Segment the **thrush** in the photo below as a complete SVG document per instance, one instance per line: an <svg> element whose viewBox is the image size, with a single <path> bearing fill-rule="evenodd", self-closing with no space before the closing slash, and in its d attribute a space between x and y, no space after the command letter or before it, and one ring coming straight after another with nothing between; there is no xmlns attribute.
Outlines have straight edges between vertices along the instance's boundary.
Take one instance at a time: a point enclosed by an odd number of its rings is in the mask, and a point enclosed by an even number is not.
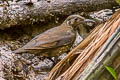
<svg viewBox="0 0 120 80"><path fill-rule="evenodd" d="M79 24L84 24L86 21L87 20L83 17L79 15L72 15L68 17L67 18L61 25L50 29L40 34L35 37L25 45L22 47L12 52L17 53L22 53L26 52L31 53L37 55L49 57L57 57L63 53L69 50L70 48L74 42L76 37L76 29Z"/></svg>

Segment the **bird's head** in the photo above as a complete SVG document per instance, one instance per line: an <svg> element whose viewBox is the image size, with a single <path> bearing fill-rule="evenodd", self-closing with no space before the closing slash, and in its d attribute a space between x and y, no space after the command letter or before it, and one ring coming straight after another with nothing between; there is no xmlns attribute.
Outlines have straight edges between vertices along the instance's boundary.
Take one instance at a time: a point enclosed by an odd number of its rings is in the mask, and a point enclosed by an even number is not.
<svg viewBox="0 0 120 80"><path fill-rule="evenodd" d="M77 25L81 24L85 24L87 21L88 20L83 17L79 15L70 15L72 16L68 16L66 20L63 22L69 26L71 26L75 29Z"/></svg>

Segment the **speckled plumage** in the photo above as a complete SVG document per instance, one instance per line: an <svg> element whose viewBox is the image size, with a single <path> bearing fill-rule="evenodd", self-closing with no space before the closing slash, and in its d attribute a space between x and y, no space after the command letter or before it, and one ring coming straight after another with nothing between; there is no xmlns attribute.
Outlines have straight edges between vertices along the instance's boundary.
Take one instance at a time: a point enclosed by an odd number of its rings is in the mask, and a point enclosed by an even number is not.
<svg viewBox="0 0 120 80"><path fill-rule="evenodd" d="M84 22L84 18L78 15L72 15L68 17L61 25L48 30L42 33L35 37L25 45L21 48L18 49L12 52L17 53L22 53L27 52L32 53L38 55L50 57L54 56L58 57L60 54L65 52L69 50L75 40L76 36L76 32L75 30L76 26L83 23Z"/></svg>

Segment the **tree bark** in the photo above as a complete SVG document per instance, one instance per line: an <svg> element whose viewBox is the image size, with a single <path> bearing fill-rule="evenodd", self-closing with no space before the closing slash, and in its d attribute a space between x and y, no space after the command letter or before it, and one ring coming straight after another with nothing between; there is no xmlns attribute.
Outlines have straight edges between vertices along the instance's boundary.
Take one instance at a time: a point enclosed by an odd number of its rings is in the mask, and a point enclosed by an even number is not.
<svg viewBox="0 0 120 80"><path fill-rule="evenodd" d="M116 72L118 80L120 79L120 69L119 71L120 65L120 61L119 63L120 55L120 35L119 30L120 32L120 26L116 31L114 35L112 35L112 36L106 43L99 53L100 54L96 56L92 62L91 60L91 62L83 72L82 72L80 77L79 80L113 80L112 76L110 76L110 72L109 74L105 68L105 66L108 66L113 68ZM107 43L108 45L106 48Z"/></svg>
<svg viewBox="0 0 120 80"><path fill-rule="evenodd" d="M21 2L16 3L14 2L13 4L13 2L9 4L11 6L4 6L0 7L2 10L0 12L0 29L2 29L9 28L9 27L21 25L24 26L39 23L37 24L43 23L47 23L49 21L54 21L59 18L62 17L70 15L76 12L80 12L87 11L87 12L91 11L98 10L106 8L112 8L113 6L117 6L116 2L114 1L116 0L52 0L48 1L44 0L42 0L38 2L33 2L33 4L29 5L25 5L25 4Z"/></svg>

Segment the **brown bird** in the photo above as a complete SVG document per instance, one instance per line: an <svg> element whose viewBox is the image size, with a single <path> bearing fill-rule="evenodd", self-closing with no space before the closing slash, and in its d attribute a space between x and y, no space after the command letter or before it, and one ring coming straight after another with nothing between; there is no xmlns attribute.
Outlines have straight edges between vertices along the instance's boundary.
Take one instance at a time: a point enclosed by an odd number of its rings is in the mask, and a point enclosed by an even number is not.
<svg viewBox="0 0 120 80"><path fill-rule="evenodd" d="M85 24L83 23L87 21L84 17L77 15L72 15L68 17L61 25L48 30L42 33L35 37L25 45L21 48L18 49L12 52L17 53L22 53L27 52L38 55L49 57L57 57L61 54L69 50L75 40L76 36L76 27L80 24Z"/></svg>

